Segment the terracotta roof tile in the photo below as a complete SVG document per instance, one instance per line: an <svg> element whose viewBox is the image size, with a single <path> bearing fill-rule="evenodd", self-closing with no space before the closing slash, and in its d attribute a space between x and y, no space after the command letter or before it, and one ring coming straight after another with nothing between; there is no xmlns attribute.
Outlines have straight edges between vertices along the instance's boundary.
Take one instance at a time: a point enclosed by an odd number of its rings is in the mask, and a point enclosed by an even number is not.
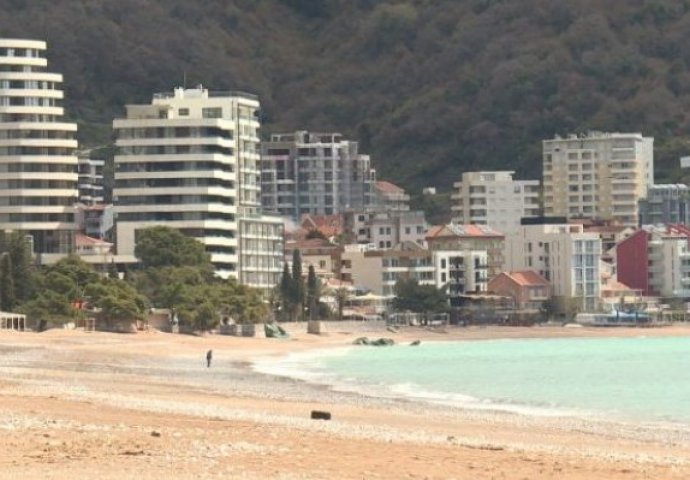
<svg viewBox="0 0 690 480"><path fill-rule="evenodd" d="M506 275L519 285L524 286L546 286L550 285L549 281L547 280L536 272L534 271L527 270L521 271L504 272Z"/></svg>
<svg viewBox="0 0 690 480"><path fill-rule="evenodd" d="M375 184L375 188L380 191L386 193L404 193L404 190L400 187L392 183L385 181L377 181Z"/></svg>
<svg viewBox="0 0 690 480"><path fill-rule="evenodd" d="M464 225L458 224L447 224L449 225L432 226L427 232L425 236L426 238L449 237L505 237L502 233L486 225L468 224Z"/></svg>

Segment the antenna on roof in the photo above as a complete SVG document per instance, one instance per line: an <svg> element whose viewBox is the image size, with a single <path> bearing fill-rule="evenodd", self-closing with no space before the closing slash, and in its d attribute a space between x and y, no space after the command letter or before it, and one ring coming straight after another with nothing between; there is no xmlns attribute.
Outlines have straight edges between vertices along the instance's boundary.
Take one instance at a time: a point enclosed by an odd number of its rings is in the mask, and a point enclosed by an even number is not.
<svg viewBox="0 0 690 480"><path fill-rule="evenodd" d="M186 89L186 70L184 70L183 73L183 89Z"/></svg>

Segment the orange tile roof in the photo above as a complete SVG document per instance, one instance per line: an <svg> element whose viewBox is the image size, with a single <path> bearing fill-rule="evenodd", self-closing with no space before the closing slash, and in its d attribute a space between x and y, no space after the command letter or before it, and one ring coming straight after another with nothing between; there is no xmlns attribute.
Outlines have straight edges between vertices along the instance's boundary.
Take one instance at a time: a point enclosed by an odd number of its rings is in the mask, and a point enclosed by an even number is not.
<svg viewBox="0 0 690 480"><path fill-rule="evenodd" d="M306 214L302 216L300 224L302 228L309 230L317 230L327 237L337 236L343 232L343 219L341 215L312 215Z"/></svg>
<svg viewBox="0 0 690 480"><path fill-rule="evenodd" d="M303 239L292 241L288 241L285 245L285 249L289 251L296 249L325 248L331 247L336 248L339 247L331 243L329 240L320 238L312 238L310 239Z"/></svg>
<svg viewBox="0 0 690 480"><path fill-rule="evenodd" d="M377 181L375 184L375 188L380 191L386 193L404 193L404 190L400 187L392 183L385 181Z"/></svg>
<svg viewBox="0 0 690 480"><path fill-rule="evenodd" d="M524 286L546 286L550 285L549 281L535 271L527 270L521 271L504 272L506 275L519 285Z"/></svg>
<svg viewBox="0 0 690 480"><path fill-rule="evenodd" d="M468 224L464 225L456 224L450 224L446 225L434 226L427 231L425 236L428 240L430 238L449 237L504 237L504 235L496 230L486 225Z"/></svg>
<svg viewBox="0 0 690 480"><path fill-rule="evenodd" d="M75 234L75 243L77 246L98 245L103 245L112 246L113 244L108 242L79 233Z"/></svg>

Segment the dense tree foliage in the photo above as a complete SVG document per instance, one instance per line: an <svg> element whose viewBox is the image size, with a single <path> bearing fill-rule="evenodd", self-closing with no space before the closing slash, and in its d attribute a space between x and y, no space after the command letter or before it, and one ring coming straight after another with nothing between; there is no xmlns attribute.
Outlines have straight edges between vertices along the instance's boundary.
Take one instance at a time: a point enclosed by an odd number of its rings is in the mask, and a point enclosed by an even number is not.
<svg viewBox="0 0 690 480"><path fill-rule="evenodd" d="M267 321L268 311L260 291L239 284L233 280L224 280L214 276L210 260L201 243L185 237L172 228L156 228L141 231L137 251L148 261L124 279L119 279L111 265L108 273L100 273L76 256L69 256L50 266L35 269L29 262L18 270L12 258L30 261L30 256L23 257L19 250L26 247L24 236L0 235L0 244L4 249L0 254L0 308L13 308L28 315L31 322L37 322L41 328L51 324L75 321L87 315L100 315L107 325L143 319L150 306L174 309L182 325L200 330L206 330L216 327L222 317L230 317L241 324ZM18 296L16 271L26 271L30 278L28 289L31 293L27 296ZM82 311L83 306L90 308L90 312Z"/></svg>
<svg viewBox="0 0 690 480"><path fill-rule="evenodd" d="M607 2L535 0L512 1L502 0L249 0L192 2L187 0L1 0L0 30L3 36L44 38L49 41L51 69L65 73L67 111L80 122L80 136L88 146L111 144L111 119L121 114L124 104L149 101L151 94L186 82L188 86L201 83L215 90L238 89L259 93L263 106L264 132L299 129L337 130L361 140L362 149L372 154L379 175L416 189L433 184L447 188L466 169L510 168L527 177L540 173L540 140L558 133L590 130L639 131L656 137L658 179L678 179L678 155L690 152L690 18L689 0L612 0Z"/></svg>
<svg viewBox="0 0 690 480"><path fill-rule="evenodd" d="M448 300L446 294L432 285L421 285L414 279L400 279L395 284L394 291L396 296L393 300L393 308L398 311L409 311L423 313L432 313L448 311Z"/></svg>
<svg viewBox="0 0 690 480"><path fill-rule="evenodd" d="M135 249L135 254L144 268L175 267L193 266L198 267L210 267L210 257L205 251L204 245L200 242L183 234L178 230L161 226L144 229L138 232Z"/></svg>

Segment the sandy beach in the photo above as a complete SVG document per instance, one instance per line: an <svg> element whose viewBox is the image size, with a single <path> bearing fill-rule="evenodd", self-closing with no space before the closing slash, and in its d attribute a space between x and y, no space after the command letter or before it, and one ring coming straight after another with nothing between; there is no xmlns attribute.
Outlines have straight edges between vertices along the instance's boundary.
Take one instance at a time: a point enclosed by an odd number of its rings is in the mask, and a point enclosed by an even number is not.
<svg viewBox="0 0 690 480"><path fill-rule="evenodd" d="M104 479L147 478L334 479L405 478L414 479L685 479L690 477L690 429L670 425L662 427L568 418L538 417L500 412L456 409L403 400L365 397L299 381L255 372L251 367L252 360L304 351L348 345L363 332L331 330L326 336L312 336L295 330L289 340L251 339L211 335L200 337L150 332L130 335L55 330L43 333L0 332L0 479L39 478L64 479L97 478ZM400 341L466 340L494 338L690 335L690 327L671 327L656 329L599 329L550 327L447 329L446 333L406 328L399 333L377 332ZM312 409L329 410L334 418L330 421L313 421L308 416ZM214 350L213 368L205 368L205 351Z"/></svg>

